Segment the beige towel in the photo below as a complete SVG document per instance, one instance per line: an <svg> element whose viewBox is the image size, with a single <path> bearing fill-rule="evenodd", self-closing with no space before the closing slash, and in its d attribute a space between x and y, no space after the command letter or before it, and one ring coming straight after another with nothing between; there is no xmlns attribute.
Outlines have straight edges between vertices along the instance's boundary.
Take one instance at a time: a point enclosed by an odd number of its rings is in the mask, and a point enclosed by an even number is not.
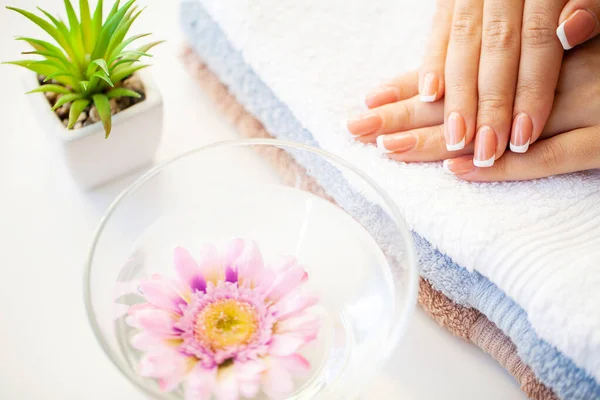
<svg viewBox="0 0 600 400"><path fill-rule="evenodd" d="M479 311L456 304L440 292L434 290L428 282L421 278L418 301L421 306L434 320L454 334L475 344L494 358L518 381L523 391L532 400L553 400L557 399L553 392L539 381L528 366L521 361L511 340ZM211 73L191 49L185 49L182 58L193 77L213 100L226 117L231 121L242 136L250 138L272 138L259 121L241 106L212 72ZM295 162L289 154L282 149L265 147L260 149L262 156L271 163L285 181L296 185L298 176L303 176L301 187L331 201L324 191L311 177L307 176L303 168Z"/></svg>

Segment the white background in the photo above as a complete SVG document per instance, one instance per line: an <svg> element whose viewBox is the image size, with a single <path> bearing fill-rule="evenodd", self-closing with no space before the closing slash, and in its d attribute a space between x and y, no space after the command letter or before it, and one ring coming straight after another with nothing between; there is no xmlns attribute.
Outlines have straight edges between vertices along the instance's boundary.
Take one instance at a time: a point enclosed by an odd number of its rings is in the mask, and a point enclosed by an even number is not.
<svg viewBox="0 0 600 400"><path fill-rule="evenodd" d="M144 397L117 371L101 351L88 327L83 305L82 284L83 262L96 224L112 199L133 177L127 178L91 193L83 192L71 182L57 151L57 140L40 129L24 95L17 67L2 65L0 71L0 262L0 399L121 400L140 400ZM371 399L474 399L525 399L513 378L490 357L474 346L454 337L418 310L404 340L383 375L373 385L373 392L365 397ZM236 132L218 115L217 110L193 83L178 60L182 44L177 17L177 1L146 1L149 6L136 27L170 41L155 51L153 73L165 99L165 122L163 142L159 150L159 160L165 160L185 150L219 140L237 138ZM19 35L44 35L21 17L3 8L8 4L33 10L38 4L53 12L62 11L62 0L0 0L0 61L18 59L25 47L11 39Z"/></svg>

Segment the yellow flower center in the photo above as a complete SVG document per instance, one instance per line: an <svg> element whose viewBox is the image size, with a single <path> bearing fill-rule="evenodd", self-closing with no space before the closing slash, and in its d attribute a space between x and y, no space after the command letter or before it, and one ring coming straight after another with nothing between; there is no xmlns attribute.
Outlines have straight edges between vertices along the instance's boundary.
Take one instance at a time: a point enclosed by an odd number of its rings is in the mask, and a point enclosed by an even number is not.
<svg viewBox="0 0 600 400"><path fill-rule="evenodd" d="M209 304L198 314L195 325L194 332L195 338L209 346L214 350L223 350L234 346L245 345L251 342L258 328L258 320L255 308L250 304L232 299L225 299Z"/></svg>

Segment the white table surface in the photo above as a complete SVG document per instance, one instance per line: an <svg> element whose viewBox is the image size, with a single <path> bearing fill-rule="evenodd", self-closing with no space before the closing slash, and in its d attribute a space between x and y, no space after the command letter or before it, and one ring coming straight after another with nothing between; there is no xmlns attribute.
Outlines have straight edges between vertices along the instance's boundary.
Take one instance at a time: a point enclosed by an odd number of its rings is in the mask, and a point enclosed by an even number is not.
<svg viewBox="0 0 600 400"><path fill-rule="evenodd" d="M92 193L84 193L72 183L57 153L55 140L39 128L29 108L19 81L17 66L0 66L0 269L3 273L0 280L0 399L21 400L59 399L64 400L140 400L144 398L113 366L97 344L88 325L83 305L82 286L83 263L95 226L112 199L132 178L123 179ZM513 378L490 357L474 346L454 337L418 309L406 336L383 375L375 383L367 399L440 399L455 400L474 399L501 400L525 398ZM178 27L176 1L148 1L149 7L137 26L170 41L155 52L153 73L165 99L164 139L159 151L159 160L165 160L185 150L220 140L237 138L236 132L218 114L213 105L193 83L178 60L182 39ZM38 30L18 16L4 9L7 4L32 9L39 4L52 11L62 10L62 0L0 0L0 61L18 59L24 45L11 39L16 35L37 34Z"/></svg>

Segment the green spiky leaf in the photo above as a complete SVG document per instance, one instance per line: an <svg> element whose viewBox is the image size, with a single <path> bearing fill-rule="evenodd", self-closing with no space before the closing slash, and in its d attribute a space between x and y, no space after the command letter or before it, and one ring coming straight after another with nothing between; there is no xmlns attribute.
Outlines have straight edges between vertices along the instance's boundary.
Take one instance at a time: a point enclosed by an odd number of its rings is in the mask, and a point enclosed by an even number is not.
<svg viewBox="0 0 600 400"><path fill-rule="evenodd" d="M98 59L91 62L94 64L100 67L105 73L108 76L110 73L108 66L105 60L103 59Z"/></svg>
<svg viewBox="0 0 600 400"><path fill-rule="evenodd" d="M107 50L105 57L109 57L112 53L125 38L131 26L139 16L143 10L136 12L134 6L125 17L118 27L108 43Z"/></svg>
<svg viewBox="0 0 600 400"><path fill-rule="evenodd" d="M42 92L49 92L61 94L68 94L72 92L67 88L61 85L51 84L45 84L47 85L42 85L35 89L28 92L26 93L28 94Z"/></svg>
<svg viewBox="0 0 600 400"><path fill-rule="evenodd" d="M72 129L75 124L76 124L77 120L81 114L86 108L90 104L90 100L85 99L74 100L71 106L69 114L69 119L67 129Z"/></svg>
<svg viewBox="0 0 600 400"><path fill-rule="evenodd" d="M113 88L106 94L109 99L123 97L141 98L142 96L137 92L129 89L123 88Z"/></svg>
<svg viewBox="0 0 600 400"><path fill-rule="evenodd" d="M103 8L103 0L98 0L98 2L93 16L92 25L93 34L94 38L94 42L92 48L93 49L96 43L97 39L100 34L102 28Z"/></svg>
<svg viewBox="0 0 600 400"><path fill-rule="evenodd" d="M58 29L51 24L36 15L21 9L9 6L8 9L16 12L24 16L31 21L48 33L53 39L63 46L68 46L65 39L58 31Z"/></svg>
<svg viewBox="0 0 600 400"><path fill-rule="evenodd" d="M151 35L151 33L144 33L146 34L141 34L135 35L127 39L123 42L112 52L108 58L109 59L114 59L118 57L121 52L130 44L135 41L141 38Z"/></svg>
<svg viewBox="0 0 600 400"><path fill-rule="evenodd" d="M92 59L102 58L105 54L112 36L115 32L127 12L134 4L135 0L129 0L126 4L115 12L111 12L107 18L107 20L103 26L94 50L92 54Z"/></svg>
<svg viewBox="0 0 600 400"><path fill-rule="evenodd" d="M98 94L93 96L93 100L105 130L105 138L108 138L111 132L112 126L112 119L109 99L106 95Z"/></svg>
<svg viewBox="0 0 600 400"><path fill-rule="evenodd" d="M141 65L119 66L113 73L110 77L113 82L119 82L127 78L136 72L142 69L149 67L149 65L143 64Z"/></svg>
<svg viewBox="0 0 600 400"><path fill-rule="evenodd" d="M93 49L93 30L92 21L91 17L89 4L88 0L79 0L81 34L83 38L84 48L86 53L90 53Z"/></svg>
<svg viewBox="0 0 600 400"><path fill-rule="evenodd" d="M83 95L78 93L74 93L70 94L66 94L58 99L52 109L53 111L68 103L78 100L83 98Z"/></svg>
<svg viewBox="0 0 600 400"><path fill-rule="evenodd" d="M82 88L84 91L88 91L90 86L90 81L80 81L79 83Z"/></svg>
<svg viewBox="0 0 600 400"><path fill-rule="evenodd" d="M106 82L110 87L114 87L114 83L112 81L103 71L101 71L94 73L90 78L90 82L94 82L94 78L100 79Z"/></svg>

